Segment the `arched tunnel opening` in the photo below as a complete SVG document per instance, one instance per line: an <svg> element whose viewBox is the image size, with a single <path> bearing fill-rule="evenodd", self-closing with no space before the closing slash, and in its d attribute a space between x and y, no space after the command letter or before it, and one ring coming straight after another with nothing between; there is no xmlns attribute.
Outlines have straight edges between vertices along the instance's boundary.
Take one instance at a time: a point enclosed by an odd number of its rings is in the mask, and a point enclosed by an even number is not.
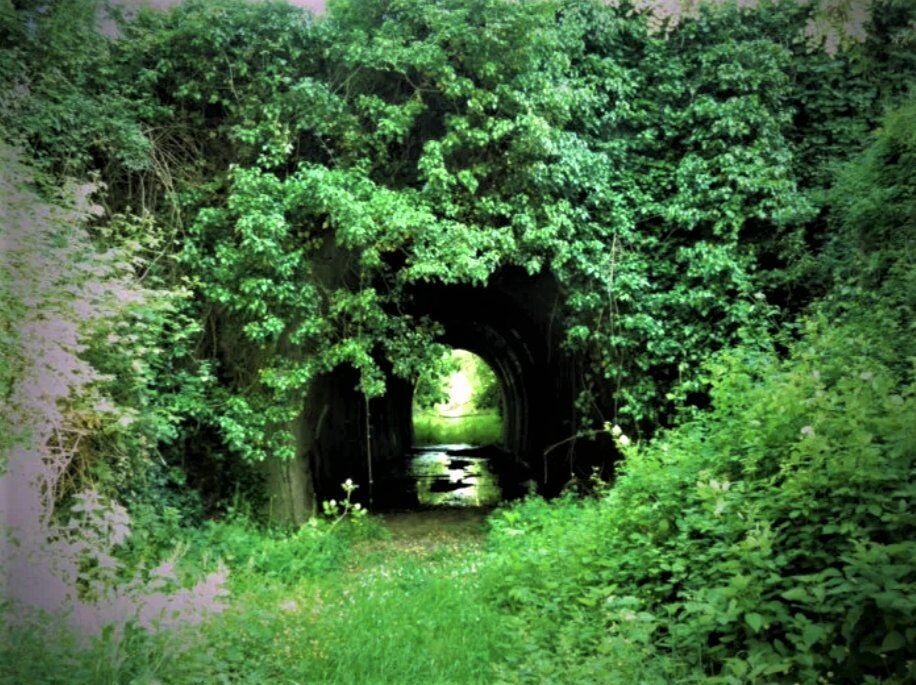
<svg viewBox="0 0 916 685"><path fill-rule="evenodd" d="M439 368L421 377L414 387L412 406L413 445L409 461L408 480L400 486L410 499L412 494L420 506L484 507L494 505L504 498L505 484L499 476L498 466L505 462L505 435L504 408L507 403L503 383L484 359L468 350L452 348L439 359Z"/></svg>
<svg viewBox="0 0 916 685"><path fill-rule="evenodd" d="M506 404L504 384L487 361L470 351L458 348L451 348L438 359L439 367L420 377L413 388L412 411L413 447L426 447L447 444L459 444L475 447L504 445L505 438L504 408Z"/></svg>
<svg viewBox="0 0 916 685"><path fill-rule="evenodd" d="M558 319L561 297L556 281L551 275L530 275L519 269L506 269L493 276L485 286L423 284L415 286L408 299L411 315L428 317L439 323L443 331L439 341L453 349L462 350L480 357L493 372L499 384L501 409L501 441L485 446L470 444L468 449L484 450L486 462L497 482L500 499L513 499L534 491L547 496L558 494L573 477L586 477L594 463L608 460L607 446L584 446L582 441L570 440L579 430L574 403L579 391L579 363L562 349L562 327ZM419 497L399 485L411 480L411 464L417 444L414 420L414 383L391 375L385 395L367 402L357 390L358 377L354 369L342 368L325 377L313 410L317 427L309 457L319 500L339 496L340 483L349 478L360 485L358 497L377 510L422 507Z"/></svg>

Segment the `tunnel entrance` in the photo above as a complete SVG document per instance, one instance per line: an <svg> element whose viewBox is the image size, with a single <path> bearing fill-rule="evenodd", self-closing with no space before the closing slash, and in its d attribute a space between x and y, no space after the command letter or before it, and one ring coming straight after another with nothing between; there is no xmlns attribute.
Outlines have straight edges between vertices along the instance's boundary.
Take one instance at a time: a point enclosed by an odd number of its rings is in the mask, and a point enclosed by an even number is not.
<svg viewBox="0 0 916 685"><path fill-rule="evenodd" d="M582 440L573 439L579 428L575 403L581 385L578 359L563 350L563 326L559 319L562 297L558 283L550 274L531 274L519 268L507 267L479 286L420 282L407 289L401 311L418 319L429 318L441 326L440 343L482 359L498 381L500 414L499 441L458 438L461 453L436 457L437 469L456 470L467 458L480 456L495 476L499 489L496 499L509 500L534 491L549 497L558 493L574 478L588 477L592 470ZM346 366L327 375L310 401L306 427L315 437L309 455L318 500L339 496L340 483L349 478L360 485L357 496L376 511L421 508L418 495L407 496L393 484L408 479L416 448L436 444L415 410L416 381L389 374L385 395L367 402L358 392L358 373ZM609 452L601 446L598 456L605 460Z"/></svg>
<svg viewBox="0 0 916 685"><path fill-rule="evenodd" d="M503 410L503 391L495 373L485 360L468 350L453 349L443 355L436 367L418 380L413 392L412 413L414 443L411 451L408 477L420 507L483 507L495 505L502 499L502 490L492 460L502 457L504 451L500 449L504 439Z"/></svg>

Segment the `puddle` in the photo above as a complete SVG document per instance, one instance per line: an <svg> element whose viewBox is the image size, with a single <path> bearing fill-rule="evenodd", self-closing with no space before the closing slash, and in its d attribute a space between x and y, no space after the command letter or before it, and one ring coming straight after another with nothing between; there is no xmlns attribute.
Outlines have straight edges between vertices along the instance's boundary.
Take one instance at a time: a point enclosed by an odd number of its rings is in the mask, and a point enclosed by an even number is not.
<svg viewBox="0 0 916 685"><path fill-rule="evenodd" d="M418 504L422 506L469 507L486 507L495 505L503 498L496 475L492 472L488 458L479 455L479 448L466 444L445 444L413 448L411 455L409 475L414 482Z"/></svg>

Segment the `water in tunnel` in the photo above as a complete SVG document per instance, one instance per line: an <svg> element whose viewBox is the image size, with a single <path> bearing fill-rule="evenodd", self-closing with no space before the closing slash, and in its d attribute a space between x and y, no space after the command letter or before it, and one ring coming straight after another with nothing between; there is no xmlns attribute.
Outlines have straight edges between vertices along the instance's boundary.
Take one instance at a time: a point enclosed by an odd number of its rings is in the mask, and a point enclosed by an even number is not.
<svg viewBox="0 0 916 685"><path fill-rule="evenodd" d="M503 410L503 393L499 380L493 370L482 358L467 350L453 349L439 361L439 365L419 380L414 389L412 407L412 419L414 443L410 459L409 474L420 506L494 506L503 496L490 462L500 452L504 437Z"/></svg>

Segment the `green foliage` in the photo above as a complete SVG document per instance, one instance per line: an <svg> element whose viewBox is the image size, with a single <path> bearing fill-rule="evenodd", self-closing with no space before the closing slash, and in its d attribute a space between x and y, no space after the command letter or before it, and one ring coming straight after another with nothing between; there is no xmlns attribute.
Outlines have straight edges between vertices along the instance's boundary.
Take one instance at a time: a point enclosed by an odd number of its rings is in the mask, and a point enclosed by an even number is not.
<svg viewBox="0 0 916 685"><path fill-rule="evenodd" d="M451 374L460 370L459 360L450 350L440 355L435 364L427 367L417 380L414 387L413 398L414 410L430 411L437 404L448 402L448 379Z"/></svg>
<svg viewBox="0 0 916 685"><path fill-rule="evenodd" d="M510 661L509 682L546 680L596 681L616 664L624 670L624 683L650 658L658 671L647 682L811 682L825 678L838 682L905 682L912 678L916 576L910 561L914 553L913 486L916 453L911 298L900 286L913 277L906 256L914 236L912 222L902 221L911 208L912 180L897 168L913 150L909 107L890 117L877 142L843 176L836 193L856 183L857 196L837 194L837 210L846 240L835 246L837 280L834 293L803 320L784 358L758 348L740 347L722 353L707 366L714 408L643 445L631 446L618 434L625 458L613 487L597 501L526 502L494 519L494 550L488 570L490 591L529 629L530 649ZM892 229L883 241L854 240L882 227L864 219L876 197L886 198Z"/></svg>
<svg viewBox="0 0 916 685"><path fill-rule="evenodd" d="M476 445L490 445L502 443L503 435L503 422L501 416L500 384L495 374L482 358L466 350L453 349L441 355L438 366L426 370L420 377L415 387L413 399L413 424L414 444L422 445L466 443Z"/></svg>
<svg viewBox="0 0 916 685"><path fill-rule="evenodd" d="M837 312L855 308L867 308L878 302L892 305L891 318L894 326L907 327L912 318L916 288L910 257L916 235L916 186L910 173L916 160L916 101L911 100L908 104L890 113L867 150L852 163L846 165L829 197L837 228L831 235L822 255L824 279L833 286L833 292L824 305ZM902 361L913 353L909 345L899 356Z"/></svg>
<svg viewBox="0 0 916 685"><path fill-rule="evenodd" d="M801 293L817 291L813 256L824 241L819 215L832 165L851 153L879 115L882 102L900 99L913 72L908 30L913 8L895 1L878 4L866 43L836 58L808 51L802 29L812 12L793 3L764 3L752 11L725 4L690 13L669 37L651 31L645 15L594 1L505 3L497 0L335 2L320 22L285 2L187 1L167 12L144 11L120 24L118 41L95 34L96 2L73 0L45 11L29 4L3 10L2 30L14 39L0 61L0 76L18 96L6 103L3 125L57 171L103 167L112 209L153 214L150 225L159 242L144 273L170 287L189 288L193 296L167 317L175 325L160 343L152 411L185 422L169 439L205 443L216 460L290 456L289 426L317 376L341 365L358 369L366 395L383 394L388 373L415 381L438 362L437 325L404 315L409 286L430 281L481 285L506 265L554 273L562 287L561 317L569 350L583 357L587 376L579 406L582 424L610 419L639 434L671 421L677 407L703 398L702 364L713 351L740 341L761 340L774 312L765 295L796 305Z"/></svg>
<svg viewBox="0 0 916 685"><path fill-rule="evenodd" d="M532 646L555 654L549 665L561 671L568 658L607 668L625 639L634 642L626 657L634 664L657 653L689 673L717 675L711 682L809 682L831 672L844 683L880 677L899 683L907 679L906 646L913 638L912 607L916 578L908 561L914 552L912 518L906 513L913 505L914 412L911 373L901 380L888 365L896 352L874 336L869 321L832 328L823 321L813 321L787 361L743 350L722 355L713 367L714 411L640 448L630 448L614 487L600 501L547 506L533 502L509 511L494 522L496 551L491 568L492 591L533 627Z"/></svg>
<svg viewBox="0 0 916 685"><path fill-rule="evenodd" d="M317 518L293 533L281 531L265 531L249 520L239 519L208 523L193 532L187 541L191 548L189 553L202 560L218 558L224 560L237 578L230 577L234 585L245 584L247 576L257 575L275 582L293 584L299 582L303 577L319 575L339 567L345 557L348 546L344 537L330 533L325 522Z"/></svg>
<svg viewBox="0 0 916 685"><path fill-rule="evenodd" d="M503 439L503 419L497 412L489 411L458 417L442 416L435 412L415 413L413 419L414 443L418 445L452 444L465 443L475 445L488 445L501 444Z"/></svg>
<svg viewBox="0 0 916 685"><path fill-rule="evenodd" d="M384 533L377 522L366 518L366 511L357 503L351 503L350 499L357 486L349 482L343 484L344 498L339 502L332 500L323 503L324 517L313 519L296 529L260 523L245 510L231 510L221 519L190 525L182 518L180 509L171 506L155 512L143 511L148 515L135 520L139 530L122 549L121 554L128 570L143 564L150 566L169 559L184 580L191 581L209 571L217 562L229 569L232 590L242 590L254 582L268 582L272 585L289 586L339 569L347 558L353 543L379 538Z"/></svg>
<svg viewBox="0 0 916 685"><path fill-rule="evenodd" d="M181 300L186 293L142 276L156 227L150 220L144 227L150 235L129 235L124 220L99 224L102 208L92 203L100 191L94 183L77 186L71 181L54 194L47 190L50 178L23 161L19 151L0 142L0 199L6 211L2 239L5 259L0 270L0 328L4 336L0 348L0 390L4 396L2 462L10 455L8 438L20 445L53 427L56 444L53 487L61 515L65 515L69 496L88 487L109 498L133 500L138 506L154 501L192 507L193 497L169 491L174 474L152 459L159 443L176 435L176 422L168 404L156 396L163 346L180 346L189 333L179 330ZM98 234L105 237L104 251L94 239ZM59 396L34 389L54 387Z"/></svg>
<svg viewBox="0 0 916 685"><path fill-rule="evenodd" d="M383 393L386 381L377 359L379 350L393 361L396 374L416 374L418 367L443 349L431 341L436 328L428 322L389 314L386 307L396 301L396 293L382 291L371 283L370 275L379 269L375 259L364 256L359 265L347 254L364 246L374 250L382 218L406 221L401 229L406 236L428 216L411 210L405 199L347 172L332 172L320 167L304 167L286 178L255 170L234 170L227 209L201 210L181 259L194 270L202 294L219 309L225 339L234 338L236 351L223 362L237 380L216 390L222 410L210 419L218 426L229 447L250 459L291 455L292 444L283 427L293 419L313 377L345 364L361 371L360 389L369 397ZM335 238L344 252L330 258L330 269L318 266L332 236L327 229L330 222L347 231ZM243 358L237 350L248 350Z"/></svg>
<svg viewBox="0 0 916 685"><path fill-rule="evenodd" d="M471 375L471 383L473 387L473 394L471 398L471 405L480 410L494 410L502 414L502 392L499 380L493 370L482 358L472 357L474 363Z"/></svg>
<svg viewBox="0 0 916 685"><path fill-rule="evenodd" d="M414 387L413 402L414 408L426 411L432 410L435 405L455 405L456 410L472 411L477 410L501 410L501 390L499 381L494 372L482 358L466 350L451 349L443 353L435 366L425 369ZM466 387L472 391L468 399L454 397L455 390L452 386L455 382L460 383L462 393ZM456 373L461 378L454 378Z"/></svg>
<svg viewBox="0 0 916 685"><path fill-rule="evenodd" d="M835 63L782 39L804 25L804 12L768 7L755 14L722 7L681 25L676 42L650 34L642 17L586 1L570 5L451 2L441 6L404 2L380 5L336 3L328 20L282 37L281 43L309 40L326 49L334 65L278 63L263 77L250 64L236 83L237 98L210 74L195 81L192 101L215 99L226 111L218 132L247 166L232 171L227 200L221 186L217 205L201 210L186 261L190 270L201 268L201 290L230 328L241 329L256 346L259 378L240 380L246 391L221 400L229 410L217 423L230 446L251 458L289 449L262 441L284 423L313 375L342 363L361 370L363 390L372 396L385 388L378 357L387 357L399 375L414 376L432 363L432 327L408 336L416 324L399 313L405 284L426 281L482 284L502 265L551 270L563 285L568 346L589 361L581 412L588 415L591 396L618 421L648 430L686 400L705 391L699 367L711 351L741 340L761 339L772 311L759 292L762 282L755 275L758 257L790 249L815 214L799 155L808 154L811 169L845 153L854 135L836 135L836 145L815 147L818 132L803 122L815 119L811 81L792 81L792 70L828 69L839 80L853 68L851 58ZM877 87L871 75L841 106L874 112ZM254 15L281 10L240 8L230 3L222 11L246 33ZM184 32L198 26L200 8L191 5L171 21ZM874 120L865 115L848 123L861 132ZM192 64L190 47L174 57ZM283 347L286 339L300 346L294 355ZM330 274L313 269L321 260L330 266ZM517 41L517 36L537 34L538 41ZM251 53L233 52L246 65ZM793 108L811 112L794 120Z"/></svg>
<svg viewBox="0 0 916 685"><path fill-rule="evenodd" d="M58 497L87 481L128 499L138 532L121 554L134 566L163 558L181 540L177 564L188 583L222 558L229 565L237 601L230 613L205 627L199 651L135 633L106 636L86 652L60 638L58 661L37 657L48 646L26 632L10 633L0 652L10 682L390 681L509 682L903 682L914 677L907 655L913 651L913 359L914 107L909 103L886 120L871 148L859 153L885 105L905 100L913 78L912 2L880 2L866 42L838 58L808 51L801 32L810 11L796 2L705 8L665 38L625 3L477 0L338 0L318 23L288 3L190 0L167 12L141 11L115 41L97 34L95 1L0 3L0 123L3 137L24 145L47 173L28 192L50 196L60 175L101 171L108 217L93 224L90 238L126 260L116 268L158 294L93 330L80 354L102 377L96 387L109 404L74 403L85 439ZM194 477L246 473L237 464L292 454L290 426L317 377L343 365L357 370L366 396L383 394L389 373L415 381L444 371L438 325L408 316L410 289L427 283L484 285L504 266L554 274L563 296L559 311L568 349L584 363L581 424L609 419L636 437L682 422L637 447L616 435L625 458L613 487L594 500L527 501L496 516L482 579L473 553L448 562L397 557L377 573L342 571L348 548L378 531L366 520L317 521L295 531L265 528L240 515L191 527L205 503L185 492ZM0 274L0 394L7 395L21 355L12 332L23 311L5 271ZM826 297L778 337L779 355L769 335L814 294ZM453 441L419 416L417 441ZM683 411L710 390L714 409L707 413ZM471 432L494 434L499 417L489 414ZM327 504L330 517L354 512L347 501ZM837 164L851 157L834 189L827 190ZM420 386L421 405L436 393Z"/></svg>
<svg viewBox="0 0 916 685"><path fill-rule="evenodd" d="M0 102L0 123L9 142L28 145L35 153L36 160L44 169L63 174L82 175L95 168L100 158L117 167L137 173L150 165L150 143L139 118L141 114L154 114L156 110L134 96L125 85L112 58L111 41L98 32L98 21L102 13L102 3L91 0L67 0L51 4L3 2L0 6L0 34L3 38L0 50L0 84L4 94Z"/></svg>

